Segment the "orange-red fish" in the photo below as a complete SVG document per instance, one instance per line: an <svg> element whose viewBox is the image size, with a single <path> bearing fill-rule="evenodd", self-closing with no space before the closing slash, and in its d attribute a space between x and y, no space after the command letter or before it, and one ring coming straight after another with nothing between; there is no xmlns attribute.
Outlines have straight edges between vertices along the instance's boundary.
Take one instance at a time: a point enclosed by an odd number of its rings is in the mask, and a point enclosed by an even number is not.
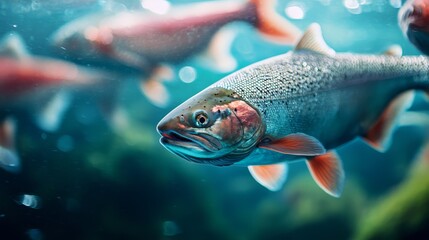
<svg viewBox="0 0 429 240"><path fill-rule="evenodd" d="M159 82L160 76L166 71L158 71L162 63L177 63L197 54L205 51L213 57L212 66L222 70L232 70L235 66L235 62L227 51L229 47L227 42L231 42L230 32L219 31L222 27L231 22L238 21L249 23L270 39L286 44L291 44L297 41L301 33L298 29L275 12L273 0L251 0L247 2L224 1L200 2L174 7L164 15L158 15L145 11L123 11L116 13L98 13L70 22L57 31L53 38L55 45L64 49L69 53L84 57L101 59L106 58L113 59L128 66L143 70L149 76L142 83L143 91L150 100L157 105L164 106L168 100L167 91Z"/></svg>
<svg viewBox="0 0 429 240"><path fill-rule="evenodd" d="M58 126L62 115L69 104L70 96L67 91L76 87L93 86L110 78L107 74L97 71L78 66L72 63L56 59L30 55L26 50L23 42L19 35L15 33L10 33L0 44L0 112L4 115L11 110L18 109L32 112L34 115L39 126L46 130L55 130Z"/></svg>

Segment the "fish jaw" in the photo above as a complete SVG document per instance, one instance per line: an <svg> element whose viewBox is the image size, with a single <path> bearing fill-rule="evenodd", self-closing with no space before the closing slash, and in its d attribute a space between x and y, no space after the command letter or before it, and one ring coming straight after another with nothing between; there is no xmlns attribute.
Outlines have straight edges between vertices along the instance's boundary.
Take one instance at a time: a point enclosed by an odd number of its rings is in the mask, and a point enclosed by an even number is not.
<svg viewBox="0 0 429 240"><path fill-rule="evenodd" d="M163 132L159 142L169 150L174 153L189 160L195 161L191 159L207 159L220 157L223 154L221 150L219 141L213 137L207 138L201 137L197 135L193 134L179 133L176 131L172 130L168 132Z"/></svg>
<svg viewBox="0 0 429 240"><path fill-rule="evenodd" d="M172 152L190 161L200 163L206 163L216 165L231 165L247 156L256 145L260 139L264 128L258 112L251 106L241 99L238 95L231 91L223 88L215 87L217 88L208 88L182 104L165 116L158 124L157 129L161 136L160 143Z"/></svg>

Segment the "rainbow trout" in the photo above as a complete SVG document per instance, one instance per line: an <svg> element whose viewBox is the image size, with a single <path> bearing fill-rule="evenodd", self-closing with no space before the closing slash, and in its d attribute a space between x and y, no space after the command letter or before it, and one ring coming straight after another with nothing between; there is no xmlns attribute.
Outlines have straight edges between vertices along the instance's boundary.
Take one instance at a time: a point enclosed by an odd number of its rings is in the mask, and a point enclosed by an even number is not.
<svg viewBox="0 0 429 240"><path fill-rule="evenodd" d="M232 71L235 65L235 61L229 53L229 46L232 42L233 37L231 31L222 30L224 26L232 22L244 22L253 26L268 39L284 44L295 44L301 35L301 31L283 17L275 12L275 0L250 0L248 1L213 1L193 3L174 7L165 15L150 14L146 11L122 11L114 13L109 12L95 13L68 23L62 27L54 34L53 39L55 45L80 58L106 60L110 59L141 71L147 75L142 81L142 91L156 106L164 107L168 102L168 91L160 81L169 73L162 64L178 64L193 56L202 54L212 60L209 65L223 72Z"/></svg>
<svg viewBox="0 0 429 240"><path fill-rule="evenodd" d="M255 179L270 190L279 190L286 179L288 162L304 159L316 183L324 190L331 195L339 197L342 191L345 177L341 162L334 149L358 137L362 137L373 146L381 150L387 147L396 116L411 104L414 89L426 90L429 86L429 59L423 56L407 57L380 55L338 54L324 43L319 25L313 23L305 33L293 51L251 65L232 74L217 82L177 107L161 120L157 127L161 136L160 142L170 151L192 162L212 164L220 166L235 165L247 166Z"/></svg>

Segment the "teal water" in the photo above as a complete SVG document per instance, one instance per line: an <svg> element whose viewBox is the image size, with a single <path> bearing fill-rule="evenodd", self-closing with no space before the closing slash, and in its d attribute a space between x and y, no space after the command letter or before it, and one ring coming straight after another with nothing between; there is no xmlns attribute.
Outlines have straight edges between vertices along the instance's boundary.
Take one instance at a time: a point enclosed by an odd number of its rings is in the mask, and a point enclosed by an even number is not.
<svg viewBox="0 0 429 240"><path fill-rule="evenodd" d="M20 0L0 2L0 37L13 31L21 35L32 54L66 60L87 67L114 71L121 80L117 104L127 117L126 123L117 129L112 128L97 108L97 100L92 93L75 92L73 101L57 131L49 132L40 129L26 112L17 111L14 115L17 122L16 149L23 167L19 173L13 173L0 169L0 239L200 239L428 239L429 193L422 185L428 182L424 170L428 169L421 154L429 132L429 125L422 120L417 124L408 124L406 116L393 136L391 148L385 153L379 153L358 140L339 148L346 174L346 183L343 195L338 199L330 197L315 185L303 162L291 165L287 182L280 192L269 192L252 179L245 167L217 167L190 163L170 153L159 144L155 126L161 118L177 105L226 75L200 65L197 59L189 59L174 66L174 80L164 82L172 98L166 108L153 106L139 91L137 71L107 60L93 61L69 56L49 44L49 37L62 25L86 14L109 8L113 10L142 8L139 1L80 1ZM325 0L297 1L279 1L275 10L303 30L312 22L318 22L321 26L327 43L338 52L381 53L393 44L400 44L404 55L416 55L420 54L404 37L397 23L397 13L402 2L391 0L336 1ZM267 42L248 25L243 23L234 23L229 27L237 34L230 49L240 68L260 60L289 51L293 48ZM420 94L411 109L424 119L428 105ZM297 5L304 13L302 19L292 19L293 15L286 16L285 9ZM178 75L187 69L197 74L191 83L188 78ZM197 1L172 1L170 6Z"/></svg>

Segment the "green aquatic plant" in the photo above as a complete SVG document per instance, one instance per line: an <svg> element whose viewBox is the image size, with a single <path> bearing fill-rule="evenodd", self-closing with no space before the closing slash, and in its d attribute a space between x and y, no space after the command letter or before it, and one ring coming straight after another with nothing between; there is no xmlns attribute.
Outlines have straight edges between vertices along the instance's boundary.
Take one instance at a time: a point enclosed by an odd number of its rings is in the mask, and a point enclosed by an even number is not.
<svg viewBox="0 0 429 240"><path fill-rule="evenodd" d="M378 203L369 211L367 217L362 218L360 224L357 229L354 239L362 240L375 239L429 239L429 174L428 176L429 164L428 160L429 155L427 151L423 151L414 169L412 169L407 179L393 190L391 193L380 199Z"/></svg>
<svg viewBox="0 0 429 240"><path fill-rule="evenodd" d="M253 239L310 239L316 236L325 239L346 239L351 235L354 229L356 219L360 217L362 211L367 203L367 198L357 182L351 177L347 183L347 188L342 197L334 200L322 192L317 187L308 175L303 175L290 181L290 185L276 198L271 198L261 203L254 218L259 220L254 222Z"/></svg>

